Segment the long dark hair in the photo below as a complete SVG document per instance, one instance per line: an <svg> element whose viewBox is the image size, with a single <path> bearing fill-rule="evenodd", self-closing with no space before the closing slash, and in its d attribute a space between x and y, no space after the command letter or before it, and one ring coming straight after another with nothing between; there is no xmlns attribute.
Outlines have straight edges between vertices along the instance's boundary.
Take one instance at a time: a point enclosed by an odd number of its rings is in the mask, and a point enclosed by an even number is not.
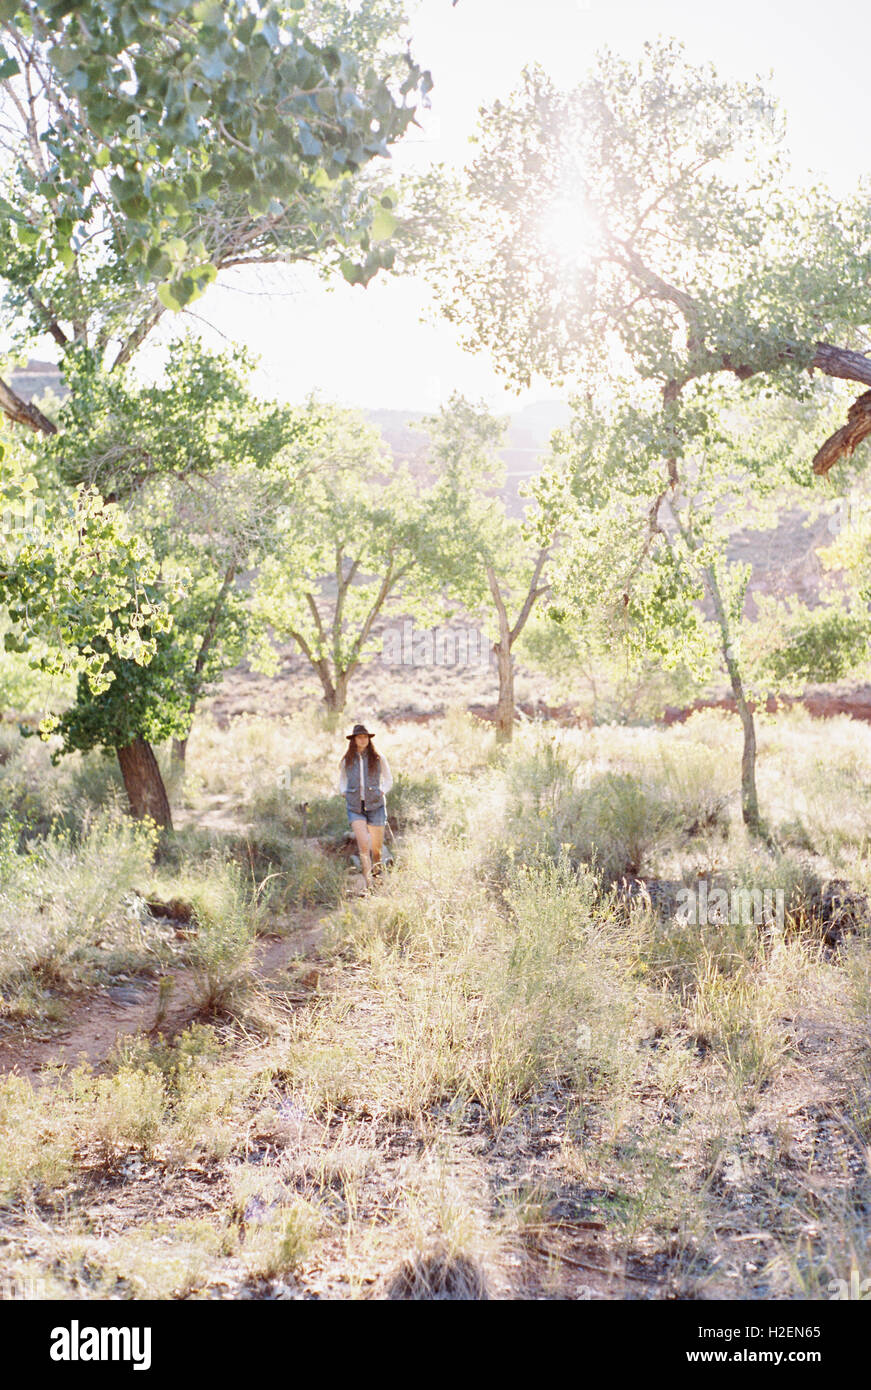
<svg viewBox="0 0 871 1390"><path fill-rule="evenodd" d="M368 764L368 772L374 776L380 764L380 756L375 749L371 736L370 736L366 751ZM358 754L355 739L351 738L348 743L348 748L342 760L346 768L350 768Z"/></svg>

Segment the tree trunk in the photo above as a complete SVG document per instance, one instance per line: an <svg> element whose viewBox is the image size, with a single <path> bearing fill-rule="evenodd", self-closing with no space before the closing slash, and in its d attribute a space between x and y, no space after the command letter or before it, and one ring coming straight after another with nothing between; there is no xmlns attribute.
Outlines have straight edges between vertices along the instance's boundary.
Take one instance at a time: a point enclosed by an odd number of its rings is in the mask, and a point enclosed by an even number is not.
<svg viewBox="0 0 871 1390"><path fill-rule="evenodd" d="M488 564L487 569L488 582L497 612L499 627L499 640L492 646L497 658L498 694L496 718L498 741L511 742L514 730L514 677L513 660L511 652L512 636L505 604L494 568Z"/></svg>
<svg viewBox="0 0 871 1390"><path fill-rule="evenodd" d="M761 831L755 773L756 763L756 741L753 711L745 696L739 666L731 645L729 623L713 567L709 567L705 572L706 582L721 635L722 649L738 714L741 719L744 737L741 768L741 785L742 817L749 830L755 835Z"/></svg>
<svg viewBox="0 0 871 1390"><path fill-rule="evenodd" d="M137 819L149 817L162 829L172 829L172 818L167 794L155 755L149 743L138 736L133 742L116 750L132 814Z"/></svg>
<svg viewBox="0 0 871 1390"><path fill-rule="evenodd" d="M23 424L35 431L49 435L57 433L57 427L33 404L24 401L4 380L0 379L0 409L12 422Z"/></svg>
<svg viewBox="0 0 871 1390"><path fill-rule="evenodd" d="M512 653L512 646L522 630L537 599L548 590L548 585L539 586L538 582L549 553L549 547L545 546L540 549L523 605L513 628L510 625L505 603L493 565L488 563L486 567L488 582L497 612L499 624L499 641L493 645L497 660L499 687L497 710L497 729L499 741L510 741L513 737L515 708L514 695L514 667Z"/></svg>
<svg viewBox="0 0 871 1390"><path fill-rule="evenodd" d="M496 717L497 734L500 741L510 741L513 735L515 710L514 691L514 663L507 640L501 639L494 647L497 657L497 664L499 688Z"/></svg>
<svg viewBox="0 0 871 1390"><path fill-rule="evenodd" d="M321 675L322 685L324 689L324 702L327 709L330 713L339 714L344 711L347 702L348 672L341 672L334 681Z"/></svg>
<svg viewBox="0 0 871 1390"><path fill-rule="evenodd" d="M222 583L203 633L193 672L193 687L188 709L192 722L196 709L201 687L201 677L225 608L228 595L236 576L236 564L232 563L227 568ZM186 759L186 751L189 734L182 739L174 738L172 744L172 761L184 767Z"/></svg>
<svg viewBox="0 0 871 1390"><path fill-rule="evenodd" d="M744 695L740 678L732 686L743 728L744 737L741 768L742 790L742 814L744 822L754 834L760 833L760 823L755 773L756 761L756 745L755 726L753 712Z"/></svg>

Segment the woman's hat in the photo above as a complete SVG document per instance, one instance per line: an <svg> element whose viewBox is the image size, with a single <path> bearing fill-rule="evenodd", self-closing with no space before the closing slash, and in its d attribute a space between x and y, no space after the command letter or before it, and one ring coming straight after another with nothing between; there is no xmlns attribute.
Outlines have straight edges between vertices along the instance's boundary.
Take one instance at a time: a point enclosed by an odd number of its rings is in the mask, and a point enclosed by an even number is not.
<svg viewBox="0 0 871 1390"><path fill-rule="evenodd" d="M367 728L362 724L356 724L354 727L352 732L346 736L349 740L355 738L357 735L364 734L371 738L373 736Z"/></svg>

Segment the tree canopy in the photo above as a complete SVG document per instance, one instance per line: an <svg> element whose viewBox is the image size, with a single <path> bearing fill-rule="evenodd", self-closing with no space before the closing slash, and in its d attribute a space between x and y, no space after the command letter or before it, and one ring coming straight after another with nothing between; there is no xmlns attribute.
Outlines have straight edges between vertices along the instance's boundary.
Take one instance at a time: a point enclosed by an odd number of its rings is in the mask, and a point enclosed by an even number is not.
<svg viewBox="0 0 871 1390"><path fill-rule="evenodd" d="M657 384L666 407L688 382L725 374L760 389L807 395L813 371L871 386L871 364L864 351L870 327L871 201L863 184L854 197L837 200L823 188L792 187L782 149L784 121L763 83L727 83L712 66L692 66L676 39L646 43L637 64L603 50L590 74L571 91L563 91L538 67L529 68L518 92L483 109L476 157L462 176L425 175L406 199L405 263L426 265L448 317L464 329L467 346L486 349L512 381L527 385L535 374L588 387L614 371ZM813 467L824 473L871 432L871 394L865 392L851 409L850 419L818 449Z"/></svg>
<svg viewBox="0 0 871 1390"><path fill-rule="evenodd" d="M388 239L394 227L390 189L359 175L406 131L432 80L414 64L398 34L402 11L390 0L367 0L352 18L337 3L290 0L255 9L240 0L152 0L132 6L117 0L38 4L8 0L0 5L0 273L5 288L3 316L23 347L37 334L50 333L62 351L80 344L116 363L127 361L166 309L180 309L200 294L222 268L263 262L308 260L340 269L350 282L364 284L393 258ZM47 431L52 424L2 384L0 406L13 418Z"/></svg>
<svg viewBox="0 0 871 1390"><path fill-rule="evenodd" d="M43 671L56 673L80 669L92 694L106 689L112 680L111 662L114 657L143 667L156 650L157 636L168 629L171 619L164 596L153 589L158 567L142 538L132 533L125 517L103 501L96 489L83 486L59 490L47 500L36 493L37 479L18 440L0 439L0 603L9 625L3 636L5 651L31 652L33 662Z"/></svg>
<svg viewBox="0 0 871 1390"><path fill-rule="evenodd" d="M137 665L120 645L106 646L110 634L101 633L97 650L102 652L112 684L96 693L86 681L79 682L76 704L62 719L63 752L100 747L120 751L137 738L151 744L173 736L183 749L200 696L225 668L243 657L252 624L242 580L266 556L277 533L277 518L294 468L285 451L304 433L298 409L263 402L252 395L247 382L252 363L244 352L213 354L192 338L174 343L161 382L149 387L137 382L128 368L102 372L84 350L74 357L73 390L58 415L58 433L43 442L41 451L53 461L63 479L96 490L122 508L154 565L154 589L163 595L172 630L155 632L149 666Z"/></svg>

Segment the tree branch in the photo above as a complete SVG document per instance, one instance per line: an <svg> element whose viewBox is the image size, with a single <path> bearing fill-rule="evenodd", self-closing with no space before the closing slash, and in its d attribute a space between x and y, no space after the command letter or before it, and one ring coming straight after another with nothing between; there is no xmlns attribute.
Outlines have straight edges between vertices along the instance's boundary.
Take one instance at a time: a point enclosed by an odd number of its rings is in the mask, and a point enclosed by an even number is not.
<svg viewBox="0 0 871 1390"><path fill-rule="evenodd" d="M486 567L488 582L499 620L500 638L498 642L494 644L494 650L499 652L506 648L510 652L511 639L506 607L500 590L497 577L492 564L488 563Z"/></svg>
<svg viewBox="0 0 871 1390"><path fill-rule="evenodd" d="M218 593L206 626L194 666L194 682L190 704L190 712L193 713L200 688L200 679L210 649L215 637L227 596L237 573L235 564L231 564L226 571L221 587Z"/></svg>
<svg viewBox="0 0 871 1390"><path fill-rule="evenodd" d="M12 422L25 425L36 432L50 435L57 433L57 427L34 405L25 401L6 383L0 378L0 408Z"/></svg>
<svg viewBox="0 0 871 1390"><path fill-rule="evenodd" d="M120 349L112 365L112 370L116 370L126 364L141 343L158 321L164 311L164 306L156 301L149 310L134 330L130 333Z"/></svg>
<svg viewBox="0 0 871 1390"><path fill-rule="evenodd" d="M305 596L308 606L313 616L316 630L322 649L326 648L327 644L322 622L315 600L311 592L307 592Z"/></svg>
<svg viewBox="0 0 871 1390"><path fill-rule="evenodd" d="M363 646L368 638L373 624L391 590L405 572L406 568L394 573L391 562L380 586L379 590L362 627L351 647L351 658L346 669L346 675L354 669Z"/></svg>
<svg viewBox="0 0 871 1390"><path fill-rule="evenodd" d="M670 284L646 266L631 246L621 241L620 246L624 257L612 255L612 259L637 278L657 297L672 303L677 307L686 320L691 333L695 330L698 321L700 309L695 299L684 291Z"/></svg>
<svg viewBox="0 0 871 1390"><path fill-rule="evenodd" d="M537 587L539 578L549 553L549 547L543 547L539 553L525 600L520 613L509 635L509 650L525 625L536 599L543 593L547 591L548 585Z"/></svg>
<svg viewBox="0 0 871 1390"><path fill-rule="evenodd" d="M340 542L336 547L337 594L332 626L334 664L338 676L340 661L342 626L342 617L346 595L349 587L359 567L359 559L354 559L350 564L347 575L343 575L344 563L344 555Z"/></svg>
<svg viewBox="0 0 871 1390"><path fill-rule="evenodd" d="M64 348L69 345L69 339L60 327L52 311L43 303L32 289L28 289L27 294L34 306L43 317L46 323L47 330L58 344Z"/></svg>
<svg viewBox="0 0 871 1390"><path fill-rule="evenodd" d="M316 667L317 662L311 649L302 635L294 630L290 630L288 635L298 644L301 650L311 665Z"/></svg>
<svg viewBox="0 0 871 1390"><path fill-rule="evenodd" d="M818 342L810 366L829 376L859 382L871 388L871 360L862 353L838 347L825 343Z"/></svg>
<svg viewBox="0 0 871 1390"><path fill-rule="evenodd" d="M860 443L871 434L871 391L867 391L857 398L849 408L846 423L825 441L816 454L813 461L813 472L817 475L825 475L841 458L851 456Z"/></svg>

